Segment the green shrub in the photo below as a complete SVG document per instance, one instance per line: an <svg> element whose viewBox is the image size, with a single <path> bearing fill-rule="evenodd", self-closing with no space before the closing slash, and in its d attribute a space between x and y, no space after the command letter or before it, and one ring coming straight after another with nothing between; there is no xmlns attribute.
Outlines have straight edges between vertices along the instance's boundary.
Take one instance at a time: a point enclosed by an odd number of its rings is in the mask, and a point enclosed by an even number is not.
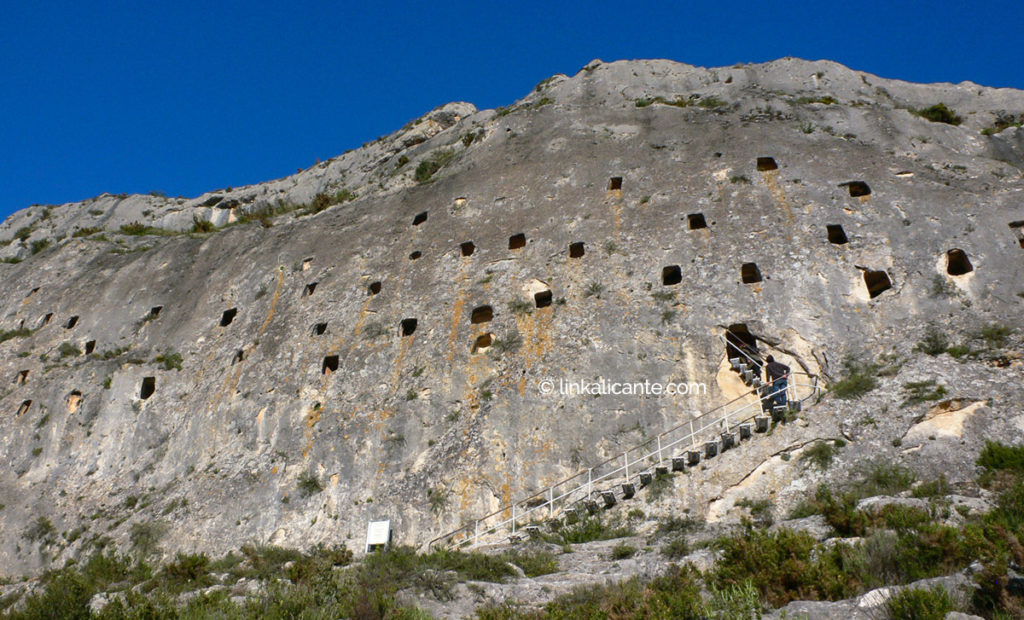
<svg viewBox="0 0 1024 620"><path fill-rule="evenodd" d="M689 554L690 550L689 546L686 540L683 536L676 536L663 546L661 550L662 555L671 560L677 560Z"/></svg>
<svg viewBox="0 0 1024 620"><path fill-rule="evenodd" d="M50 246L51 242L48 238L41 239L34 240L30 245L30 254L34 255L44 250Z"/></svg>
<svg viewBox="0 0 1024 620"><path fill-rule="evenodd" d="M635 530L629 526L613 525L606 524L598 517L587 517L575 524L556 526L556 532L565 543L579 544L599 540L606 540L626 537L635 535Z"/></svg>
<svg viewBox="0 0 1024 620"><path fill-rule="evenodd" d="M756 524L760 527L767 527L773 524L774 520L772 514L773 503L768 499L752 500L748 498L744 498L736 502L736 507L747 508L751 516Z"/></svg>
<svg viewBox="0 0 1024 620"><path fill-rule="evenodd" d="M516 299L508 302L508 309L514 314L528 314L532 313L533 305L528 301L521 299Z"/></svg>
<svg viewBox="0 0 1024 620"><path fill-rule="evenodd" d="M154 359L155 363L163 364L164 368L167 370L173 370L171 369L181 370L183 359L180 353L173 352L158 355Z"/></svg>
<svg viewBox="0 0 1024 620"><path fill-rule="evenodd" d="M190 232L197 233L209 233L217 231L217 226L212 222L208 220L200 220L197 216L193 216L193 226Z"/></svg>
<svg viewBox="0 0 1024 620"><path fill-rule="evenodd" d="M732 175L729 180L733 184L740 184L738 183L746 184L750 184L750 179L745 175Z"/></svg>
<svg viewBox="0 0 1024 620"><path fill-rule="evenodd" d="M831 464L835 455L838 451L838 448L828 441L821 441L804 450L801 456L801 461L805 461L807 464L815 467L821 471L826 471Z"/></svg>
<svg viewBox="0 0 1024 620"><path fill-rule="evenodd" d="M1011 446L989 440L986 440L986 444L976 463L989 471L1008 470L1024 474L1024 446Z"/></svg>
<svg viewBox="0 0 1024 620"><path fill-rule="evenodd" d="M937 122L955 125L961 124L962 118L957 115L943 103L939 103L929 107L914 111L915 114L932 122Z"/></svg>
<svg viewBox="0 0 1024 620"><path fill-rule="evenodd" d="M939 355L947 350L949 346L948 338L936 326L930 325L926 329L924 338L916 347L917 350L931 356L935 356Z"/></svg>
<svg viewBox="0 0 1024 620"><path fill-rule="evenodd" d="M76 357L82 354L81 350L76 346L69 342L64 342L58 347L58 351L60 358L71 357Z"/></svg>
<svg viewBox="0 0 1024 620"><path fill-rule="evenodd" d="M627 559L632 557L638 552L637 548L625 543L618 543L612 548L610 556L613 561Z"/></svg>
<svg viewBox="0 0 1024 620"><path fill-rule="evenodd" d="M323 491L323 487L319 479L311 470L307 470L300 475L298 480L297 487L302 494L306 497L317 494Z"/></svg>
<svg viewBox="0 0 1024 620"><path fill-rule="evenodd" d="M1012 332L1012 329L1003 325L992 323L980 329L979 335L991 348L998 348L1005 345L1009 336Z"/></svg>
<svg viewBox="0 0 1024 620"><path fill-rule="evenodd" d="M877 495L894 495L910 488L917 479L912 471L905 467L883 461L877 461L866 465L860 470L860 480L854 483L854 488L860 497L867 497Z"/></svg>
<svg viewBox="0 0 1024 620"><path fill-rule="evenodd" d="M158 521L153 521L149 522L139 522L132 524L129 534L129 538L132 548L138 555L142 559L148 558L156 553L159 549L159 542L166 532L167 528L166 524Z"/></svg>
<svg viewBox="0 0 1024 620"><path fill-rule="evenodd" d="M7 330L0 330L0 343L5 342L14 338L26 338L32 335L32 330L25 328L17 328L19 329Z"/></svg>
<svg viewBox="0 0 1024 620"><path fill-rule="evenodd" d="M844 363L844 377L832 386L831 391L837 397L843 399L856 399L877 387L877 380L875 376L879 369L877 365L864 363L852 357Z"/></svg>
<svg viewBox="0 0 1024 620"><path fill-rule="evenodd" d="M419 183L424 183L429 182L438 171L455 158L455 152L451 149L446 149L433 153L431 157L421 162L417 167L414 174L414 179Z"/></svg>
<svg viewBox="0 0 1024 620"><path fill-rule="evenodd" d="M203 587L213 583L213 577L209 574L210 566L210 559L204 554L186 554L178 551L173 561L164 566L162 577L169 590L176 591L181 591Z"/></svg>
<svg viewBox="0 0 1024 620"><path fill-rule="evenodd" d="M929 401L939 400L946 394L946 390L944 386L935 386L934 380L929 380L920 382L912 382L905 384L904 388L908 393L908 397L902 402L901 406L905 407L914 405L922 402Z"/></svg>
<svg viewBox="0 0 1024 620"><path fill-rule="evenodd" d="M944 587L937 585L930 589L916 588L910 588L904 589L890 597L885 606L890 620L943 620L949 612L954 610L954 605L949 593Z"/></svg>
<svg viewBox="0 0 1024 620"><path fill-rule="evenodd" d="M85 227L83 228L79 228L74 231L71 236L75 238L85 237L96 233L101 231L102 229L98 227Z"/></svg>
<svg viewBox="0 0 1024 620"><path fill-rule="evenodd" d="M20 241L24 241L28 239L34 231L34 228L30 227L22 227L17 230L14 234L14 238Z"/></svg>
<svg viewBox="0 0 1024 620"><path fill-rule="evenodd" d="M534 577L557 572L559 567L556 555L552 552L541 549L527 552L514 550L500 555L498 557L521 568L527 577Z"/></svg>

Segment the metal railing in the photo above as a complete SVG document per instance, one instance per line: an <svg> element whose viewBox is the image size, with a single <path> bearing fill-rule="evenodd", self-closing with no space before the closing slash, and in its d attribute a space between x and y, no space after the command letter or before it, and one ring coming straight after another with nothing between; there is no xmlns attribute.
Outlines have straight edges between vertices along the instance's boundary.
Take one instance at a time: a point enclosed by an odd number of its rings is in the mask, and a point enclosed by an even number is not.
<svg viewBox="0 0 1024 620"><path fill-rule="evenodd" d="M600 486L621 482L625 484L672 458L675 452L700 447L700 440L714 434L717 442L720 433L728 433L762 413L763 401L773 399L782 389L766 394L759 394L762 390L758 387L754 387L743 394L690 420L681 423L640 444L519 500L512 502L457 529L437 537L428 542L425 547L479 545L483 538L507 532L513 536L523 524L553 518L559 510L576 503L589 500ZM801 402L819 395L821 389L817 376L801 372L790 373L787 389L791 400Z"/></svg>

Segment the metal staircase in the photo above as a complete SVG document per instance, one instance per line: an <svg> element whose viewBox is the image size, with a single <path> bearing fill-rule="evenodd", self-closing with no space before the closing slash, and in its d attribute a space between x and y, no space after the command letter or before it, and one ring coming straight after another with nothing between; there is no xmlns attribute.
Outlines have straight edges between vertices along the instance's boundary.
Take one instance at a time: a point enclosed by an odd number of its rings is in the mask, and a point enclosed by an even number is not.
<svg viewBox="0 0 1024 620"><path fill-rule="evenodd" d="M768 393L753 370L762 364L735 347L727 348L740 354L729 359L731 369L739 374L750 389L739 397L677 425L638 445L528 496L508 504L461 527L433 539L426 544L427 549L442 547L472 547L518 539L536 529L539 523L563 516L570 523L634 497L639 489L651 483L656 475L683 471L751 439L755 434L768 432L773 417L762 403L771 400L779 391ZM816 375L794 371L790 376L787 388L789 407L798 412L804 402L818 399L823 391ZM777 418L786 411L771 411Z"/></svg>

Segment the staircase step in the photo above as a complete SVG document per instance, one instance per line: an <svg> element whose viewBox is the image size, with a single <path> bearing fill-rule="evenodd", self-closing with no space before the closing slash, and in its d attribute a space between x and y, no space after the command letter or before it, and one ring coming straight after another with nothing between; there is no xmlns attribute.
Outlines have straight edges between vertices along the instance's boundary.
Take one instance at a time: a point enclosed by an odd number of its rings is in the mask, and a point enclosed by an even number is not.
<svg viewBox="0 0 1024 620"><path fill-rule="evenodd" d="M655 467L655 475L667 475L669 472L669 467L664 465L659 465Z"/></svg>
<svg viewBox="0 0 1024 620"><path fill-rule="evenodd" d="M794 412L800 412L802 408L802 404L801 401L795 400L789 402L790 409Z"/></svg>
<svg viewBox="0 0 1024 620"><path fill-rule="evenodd" d="M729 432L725 432L721 434L721 449L723 452L733 447L738 444L738 440L735 432L731 431Z"/></svg>
<svg viewBox="0 0 1024 620"><path fill-rule="evenodd" d="M779 421L784 419L788 411L788 407L781 405L777 405L772 408L772 419Z"/></svg>
<svg viewBox="0 0 1024 620"><path fill-rule="evenodd" d="M744 382L748 385L752 383L754 375L752 370L747 369L742 372Z"/></svg>
<svg viewBox="0 0 1024 620"><path fill-rule="evenodd" d="M641 486L646 486L653 481L653 475L651 471L640 472L639 477Z"/></svg>
<svg viewBox="0 0 1024 620"><path fill-rule="evenodd" d="M739 371L740 369L739 367L743 358L738 357L734 357L729 359L730 367L735 371Z"/></svg>
<svg viewBox="0 0 1024 620"><path fill-rule="evenodd" d="M717 441L707 441L704 445L704 450L705 458L709 459L714 457L718 454L719 446Z"/></svg>
<svg viewBox="0 0 1024 620"><path fill-rule="evenodd" d="M741 440L743 440L751 438L753 431L753 424L749 423L739 424L739 435Z"/></svg>
<svg viewBox="0 0 1024 620"><path fill-rule="evenodd" d="M672 457L672 471L680 472L685 470L685 460L686 460L684 455L680 455Z"/></svg>
<svg viewBox="0 0 1024 620"><path fill-rule="evenodd" d="M622 486L623 499L631 499L635 494L636 489L632 483L624 483Z"/></svg>
<svg viewBox="0 0 1024 620"><path fill-rule="evenodd" d="M599 505L592 500L587 499L584 503L587 511L591 514L595 514L599 509Z"/></svg>
<svg viewBox="0 0 1024 620"><path fill-rule="evenodd" d="M759 433L767 432L769 429L771 418L768 416L757 416L754 418L755 426L755 431Z"/></svg>
<svg viewBox="0 0 1024 620"><path fill-rule="evenodd" d="M601 492L601 496L605 503L605 508L609 508L613 507L616 503L616 498L614 493L610 491Z"/></svg>
<svg viewBox="0 0 1024 620"><path fill-rule="evenodd" d="M687 461L687 465L691 467L696 465L700 463L701 459L701 455L700 451L695 450L691 450L686 452Z"/></svg>

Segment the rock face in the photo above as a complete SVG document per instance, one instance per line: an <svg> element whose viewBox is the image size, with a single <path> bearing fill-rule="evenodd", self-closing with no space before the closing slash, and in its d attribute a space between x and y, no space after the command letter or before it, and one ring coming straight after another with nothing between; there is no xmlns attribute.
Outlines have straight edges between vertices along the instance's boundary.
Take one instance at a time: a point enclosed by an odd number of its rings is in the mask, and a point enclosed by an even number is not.
<svg viewBox="0 0 1024 620"><path fill-rule="evenodd" d="M878 78L829 62L783 61L708 70L667 61L591 62L573 77L553 76L508 109L479 111L464 102L443 106L395 133L285 179L183 199L102 196L79 203L23 209L0 225L0 431L0 573L27 574L109 539L124 548L157 531L163 548L223 552L248 542L301 546L345 542L360 552L368 520L391 519L396 542L416 544L608 457L744 390L724 359L726 329L745 334L795 369L835 380L847 358L911 351L928 322L954 333L1019 320L1024 299L1024 130L981 133L1002 115L1024 113L1024 92L969 84L918 85ZM899 422L920 450L875 441L850 444L867 455L927 459L938 472L955 461L968 479L975 450L987 432L1013 432L1021 396L1021 361L1011 355L962 378L959 363L949 358L911 366L917 382L938 377L957 405ZM813 417L813 424L758 450L727 452L724 471L679 487L664 505L723 518L745 476L812 441L841 436L844 416L864 416L869 402ZM700 382L707 392L673 397L542 395L541 381L600 379L611 381ZM931 122L910 112L942 102L963 118L960 125ZM794 498L807 492L797 472L774 483ZM203 233L205 221L225 229Z"/></svg>

